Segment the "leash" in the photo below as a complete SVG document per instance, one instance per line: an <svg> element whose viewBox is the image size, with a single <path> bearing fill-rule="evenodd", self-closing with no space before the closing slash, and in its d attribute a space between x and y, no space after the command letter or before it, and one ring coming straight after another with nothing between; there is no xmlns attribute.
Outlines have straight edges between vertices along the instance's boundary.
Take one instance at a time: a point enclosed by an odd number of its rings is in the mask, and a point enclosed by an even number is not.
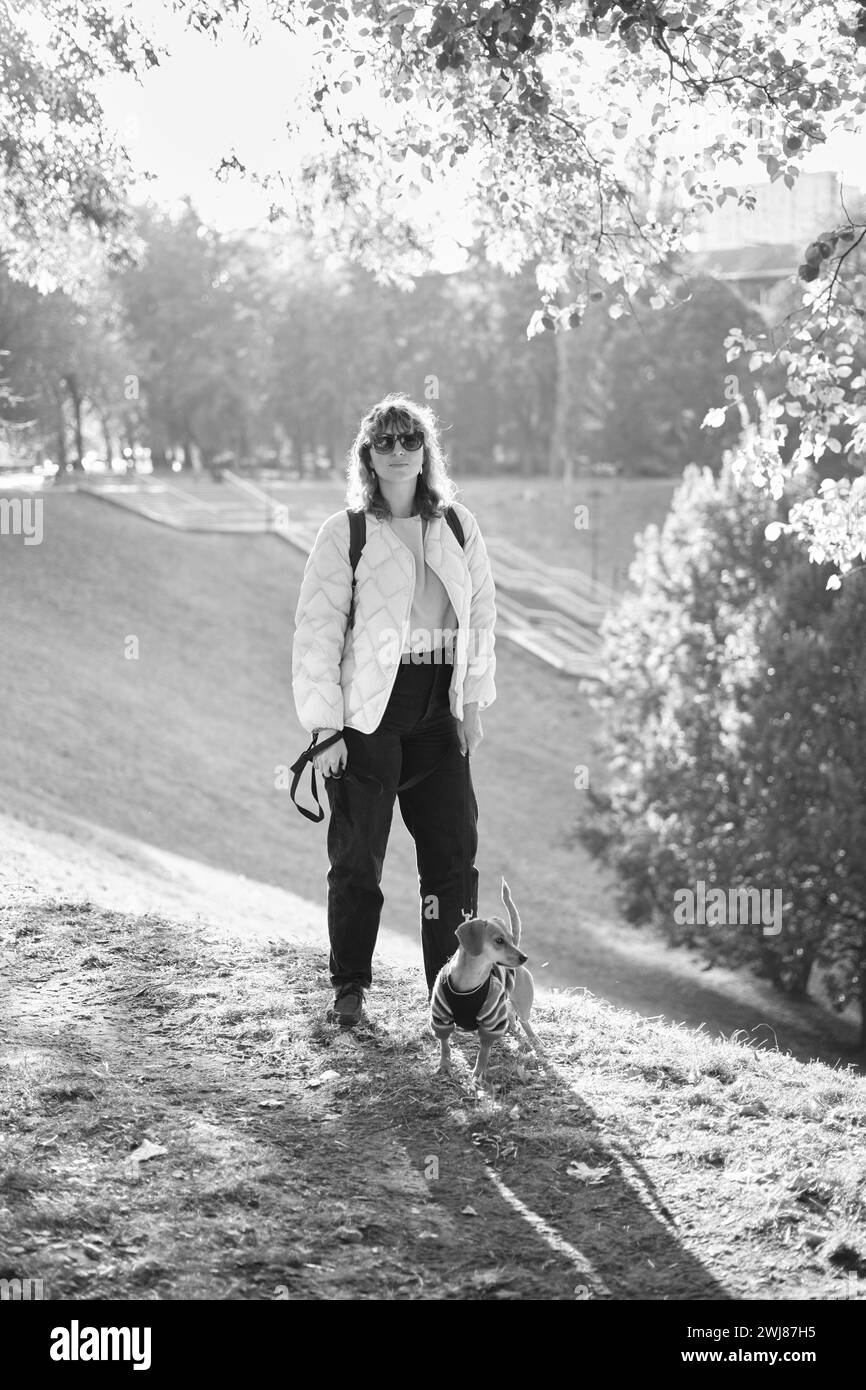
<svg viewBox="0 0 866 1390"><path fill-rule="evenodd" d="M312 762L313 757L318 753L338 742L343 737L342 730L327 739L321 744L317 745L318 734L313 734L311 743L291 767L293 778L290 791L291 798L300 813L315 823L321 822L324 818L324 812L319 800L315 767ZM311 766L311 781L312 795L318 809L317 815L300 804L295 797L304 767L309 762Z"/></svg>
<svg viewBox="0 0 866 1390"><path fill-rule="evenodd" d="M464 756L465 768L463 856L462 871L462 881L463 903L467 905L461 908L463 921L471 920L475 915L473 909L470 881L470 871L469 867L470 853L470 812L471 779L468 746Z"/></svg>
<svg viewBox="0 0 866 1390"><path fill-rule="evenodd" d="M300 813L315 823L321 822L324 818L324 811L320 803L313 759L317 754L341 740L344 734L340 731L317 745L318 734L314 735L310 744L290 768L293 775L290 793L293 802ZM317 815L297 802L296 794L304 768L309 761L311 768L311 790L318 809ZM380 796L384 790L381 780L373 774L359 773L352 770L345 770L336 776L332 774L333 780L349 779L361 783L368 783L377 787L375 795ZM439 767L451 755L450 750L430 768L417 774L398 785L396 792L405 791L423 780ZM464 849L464 861L468 849L468 826L467 822ZM464 889L465 885L466 870L464 862Z"/></svg>

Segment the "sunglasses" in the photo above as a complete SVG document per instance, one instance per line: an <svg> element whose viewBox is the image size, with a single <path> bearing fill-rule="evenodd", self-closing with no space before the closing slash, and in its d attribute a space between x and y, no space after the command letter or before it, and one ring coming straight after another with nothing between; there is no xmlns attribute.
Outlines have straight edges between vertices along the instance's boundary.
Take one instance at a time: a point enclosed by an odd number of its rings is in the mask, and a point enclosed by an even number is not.
<svg viewBox="0 0 866 1390"><path fill-rule="evenodd" d="M398 438L404 450L410 453L415 452L423 446L424 436L419 430L400 434L383 433L373 436L370 441L371 448L378 454L389 454L393 452Z"/></svg>

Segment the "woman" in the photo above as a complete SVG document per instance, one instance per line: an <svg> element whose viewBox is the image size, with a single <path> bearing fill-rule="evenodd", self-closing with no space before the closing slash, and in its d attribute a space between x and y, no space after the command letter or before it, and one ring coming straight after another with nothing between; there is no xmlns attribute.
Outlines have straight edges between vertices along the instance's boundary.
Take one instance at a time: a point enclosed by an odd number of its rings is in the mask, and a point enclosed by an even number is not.
<svg viewBox="0 0 866 1390"><path fill-rule="evenodd" d="M432 412L401 394L390 394L365 415L349 455L347 501L350 511L363 512L367 539L357 565L353 615L349 517L344 510L329 517L320 528L305 568L296 612L293 651L293 691L299 721L320 742L343 734L313 759L325 782L331 812L328 830L328 917L331 981L336 993L330 1015L346 1027L358 1022L372 977L372 959L384 899L379 887L395 799L414 841L420 882L422 951L429 995L439 969L457 948L455 929L467 917L477 915L477 808L468 761L483 737L479 712L495 700L495 591L485 544L473 515L460 503L451 506L456 489L447 472Z"/></svg>

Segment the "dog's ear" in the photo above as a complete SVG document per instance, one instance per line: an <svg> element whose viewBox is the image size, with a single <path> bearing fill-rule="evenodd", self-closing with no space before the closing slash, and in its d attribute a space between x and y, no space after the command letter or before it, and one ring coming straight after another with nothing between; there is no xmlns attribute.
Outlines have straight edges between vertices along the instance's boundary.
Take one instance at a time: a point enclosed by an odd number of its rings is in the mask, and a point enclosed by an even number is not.
<svg viewBox="0 0 866 1390"><path fill-rule="evenodd" d="M477 956L483 953L484 932L487 920L480 918L476 918L464 922L456 928L455 933L462 947L472 956Z"/></svg>

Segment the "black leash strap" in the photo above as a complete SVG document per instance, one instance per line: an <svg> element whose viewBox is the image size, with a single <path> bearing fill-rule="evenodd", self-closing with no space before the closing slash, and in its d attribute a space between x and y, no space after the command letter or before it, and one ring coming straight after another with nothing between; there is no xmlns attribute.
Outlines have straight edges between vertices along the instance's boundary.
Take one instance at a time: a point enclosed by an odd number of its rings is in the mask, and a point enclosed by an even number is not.
<svg viewBox="0 0 866 1390"><path fill-rule="evenodd" d="M463 886L463 899L465 906L462 910L463 914L463 920L471 920L474 915L472 900L470 880L470 815L471 775L469 763L469 753L468 746L464 755L465 769L464 826L462 864Z"/></svg>
<svg viewBox="0 0 866 1390"><path fill-rule="evenodd" d="M324 819L324 812L319 800L315 767L312 760L320 752L343 739L343 732L339 731L320 744L317 744L318 735L314 734L310 744L291 767L293 778L290 795L299 812L316 824ZM298 803L296 794L304 767L309 761L311 768L311 779L312 795L318 808L318 815Z"/></svg>
<svg viewBox="0 0 866 1390"><path fill-rule="evenodd" d="M293 775L290 793L293 802L300 813L315 823L321 822L324 818L324 811L319 800L315 766L312 760L320 752L333 745L343 738L343 731L339 731L321 743L316 742L318 735L314 735L310 744L290 768ZM317 815L297 802L296 794L304 768L309 761L311 768L311 785L312 795L318 809ZM380 779L371 774L357 773L347 769L333 777L333 780L339 780L345 776L354 781L374 783L378 788L377 795L381 795L384 789ZM398 786L396 792L403 791L421 782L441 765L451 754L450 750L432 767L416 774Z"/></svg>

